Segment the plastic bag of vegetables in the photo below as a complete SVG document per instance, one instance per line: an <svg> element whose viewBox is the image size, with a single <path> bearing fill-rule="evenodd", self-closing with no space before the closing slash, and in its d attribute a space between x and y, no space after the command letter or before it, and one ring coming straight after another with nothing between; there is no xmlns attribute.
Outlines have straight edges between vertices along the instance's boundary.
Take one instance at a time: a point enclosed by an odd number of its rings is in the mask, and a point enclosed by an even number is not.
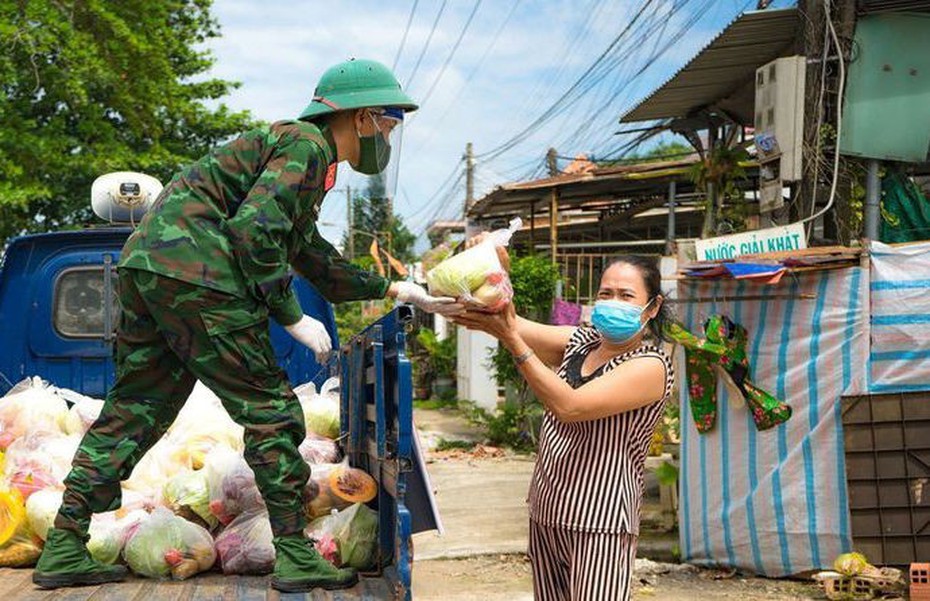
<svg viewBox="0 0 930 601"><path fill-rule="evenodd" d="M15 489L2 489L0 493L0 567L23 567L33 565L41 553L42 541L35 534L29 525L24 501L20 492Z"/></svg>
<svg viewBox="0 0 930 601"><path fill-rule="evenodd" d="M241 453L244 447L243 438L244 428L233 421L223 408L220 399L208 388L198 381L168 432L167 437L174 451L174 458L181 463L188 463L195 469L201 469L206 455L214 448L221 445L229 447Z"/></svg>
<svg viewBox="0 0 930 601"><path fill-rule="evenodd" d="M159 507L148 518L142 521L128 539L123 550L123 556L132 571L139 575L154 578L172 578L176 580L182 580L209 569L213 566L216 557L211 536L205 529L173 514L168 508Z"/></svg>
<svg viewBox="0 0 930 601"><path fill-rule="evenodd" d="M218 518L210 512L210 495L206 475L202 469L197 471L184 471L170 478L165 484L162 491L164 504L177 515L210 529L215 528L219 522Z"/></svg>
<svg viewBox="0 0 930 601"><path fill-rule="evenodd" d="M301 444L298 449L302 457L308 464L313 465L328 463L335 463L341 460L341 454L337 443L333 440L309 432L306 438Z"/></svg>
<svg viewBox="0 0 930 601"><path fill-rule="evenodd" d="M0 449L5 449L15 440L29 433L42 431L47 432L63 433L65 419L68 413L67 401L55 393L55 389L45 383L40 378L36 377L21 381L0 399L0 424L2 432L0 439Z"/></svg>
<svg viewBox="0 0 930 601"><path fill-rule="evenodd" d="M108 564L113 564L117 562L128 538L138 527L141 522L149 518L149 513L141 509L137 509L130 512L123 517L118 518L116 512L110 512L102 514L95 514L92 518L89 530L90 539L87 545L88 551L95 560Z"/></svg>
<svg viewBox="0 0 930 601"><path fill-rule="evenodd" d="M309 537L324 541L328 536L334 541L338 550L338 561L333 563L341 567L347 566L362 570L369 570L375 567L378 549L378 513L362 503L357 503L342 511L318 519L311 523L307 530Z"/></svg>
<svg viewBox="0 0 930 601"><path fill-rule="evenodd" d="M70 470L72 460L80 441L79 436L66 436L60 433L39 430L18 439L9 446L5 455L4 474L12 486L18 489L26 500L34 492L48 488L60 487L63 480Z"/></svg>
<svg viewBox="0 0 930 601"><path fill-rule="evenodd" d="M313 383L309 382L294 389L304 412L306 431L330 439L338 438L341 426L340 417L340 404L339 387L340 383L338 378L329 378L322 386L320 392L316 393Z"/></svg>
<svg viewBox="0 0 930 601"><path fill-rule="evenodd" d="M265 506L255 481L254 474L242 456L230 449L221 446L214 449L205 457L203 470L205 475L210 497L209 510L224 526L231 523L235 517L242 513L253 510L264 509Z"/></svg>
<svg viewBox="0 0 930 601"><path fill-rule="evenodd" d="M48 529L52 527L59 508L62 502L62 491L51 489L37 491L28 498L25 505L27 518L32 531L43 541L46 539Z"/></svg>
<svg viewBox="0 0 930 601"><path fill-rule="evenodd" d="M515 218L510 223L510 228L491 232L484 241L466 250L443 261L428 272L426 276L430 293L439 296L450 296L462 300L474 308L490 312L499 312L512 300L513 292L507 272L498 253L498 248L507 246L514 232L522 226L522 220Z"/></svg>
<svg viewBox="0 0 930 601"><path fill-rule="evenodd" d="M104 401L88 397L82 397L73 404L65 418L64 425L64 429L68 434L83 436L100 415L104 404Z"/></svg>
<svg viewBox="0 0 930 601"><path fill-rule="evenodd" d="M166 437L162 437L142 457L133 470L129 478L124 483L124 487L147 496L154 496L161 497L161 491L164 483L177 473L192 470L192 465L188 458L176 452L176 446Z"/></svg>
<svg viewBox="0 0 930 601"><path fill-rule="evenodd" d="M340 463L317 465L312 467L311 477L304 492L305 510L307 517L312 520L329 514L333 511L349 507L352 503L365 503L371 501L377 495L377 485L373 478L361 469L350 467L347 458Z"/></svg>
<svg viewBox="0 0 930 601"><path fill-rule="evenodd" d="M263 510L253 510L239 515L216 536L215 547L222 570L226 574L249 574L260 575L269 573L274 569L275 553L273 545L273 536L267 511Z"/></svg>

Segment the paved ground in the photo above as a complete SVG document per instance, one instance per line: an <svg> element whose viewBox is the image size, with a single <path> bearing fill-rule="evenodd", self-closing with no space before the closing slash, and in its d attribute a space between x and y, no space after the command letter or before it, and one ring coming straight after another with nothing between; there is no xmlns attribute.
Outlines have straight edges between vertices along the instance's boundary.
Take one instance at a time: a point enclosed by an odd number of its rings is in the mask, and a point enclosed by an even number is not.
<svg viewBox="0 0 930 601"><path fill-rule="evenodd" d="M528 518L524 501L533 464L530 457L509 455L495 458L475 458L463 453L444 454L427 452L428 467L446 532L442 537L430 532L414 536L413 590L416 601L532 601L532 582L530 568L525 556ZM706 601L716 599L732 599L742 601L789 601L826 598L813 584L782 580L771 580L638 559L634 577L637 589L634 599L662 601ZM417 411L415 418L425 446L433 446L440 440L479 440L481 435L454 411ZM639 556L669 558L676 536L643 538Z"/></svg>
<svg viewBox="0 0 930 601"><path fill-rule="evenodd" d="M503 459L457 460L440 460L427 464L446 533L442 537L433 532L417 534L414 538L415 560L460 558L476 555L521 553L525 551L528 531L528 516L524 500L533 466L532 459L517 457Z"/></svg>

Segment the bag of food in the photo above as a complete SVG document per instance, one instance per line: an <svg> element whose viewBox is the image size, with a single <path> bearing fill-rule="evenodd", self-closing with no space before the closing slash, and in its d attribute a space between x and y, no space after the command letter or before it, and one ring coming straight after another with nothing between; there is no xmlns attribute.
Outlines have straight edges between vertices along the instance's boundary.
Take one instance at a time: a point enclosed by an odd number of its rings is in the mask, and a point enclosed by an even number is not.
<svg viewBox="0 0 930 601"><path fill-rule="evenodd" d="M18 489L26 500L34 492L48 488L59 488L70 470L72 461L80 441L79 436L64 436L61 432L39 431L30 433L10 444L5 455L4 474L12 486Z"/></svg>
<svg viewBox="0 0 930 601"><path fill-rule="evenodd" d="M32 530L41 540L46 540L47 532L53 525L56 516L62 502L63 493L59 490L48 489L38 491L31 495L25 503L27 519Z"/></svg>
<svg viewBox="0 0 930 601"><path fill-rule="evenodd" d="M26 567L34 564L41 553L42 542L31 529L26 513L25 504L21 493L15 489L0 490L0 567Z"/></svg>
<svg viewBox="0 0 930 601"><path fill-rule="evenodd" d="M361 469L350 467L346 457L341 463L317 465L312 467L311 475L304 493L305 509L307 517L311 520L328 515L333 511L348 507L354 503L367 503L377 496L377 485L373 478Z"/></svg>
<svg viewBox="0 0 930 601"><path fill-rule="evenodd" d="M64 423L64 429L67 434L83 436L97 419L102 411L104 401L88 397L82 397L73 404L66 417Z"/></svg>
<svg viewBox="0 0 930 601"><path fill-rule="evenodd" d="M274 569L275 551L273 544L273 536L267 510L253 510L239 515L216 536L215 547L222 570L224 574L244 574L261 575L269 573Z"/></svg>
<svg viewBox="0 0 930 601"><path fill-rule="evenodd" d="M265 505L256 484L253 472L244 459L236 452L222 446L214 449L205 457L203 468L210 496L209 509L222 525L228 525L236 516L248 511L264 509Z"/></svg>
<svg viewBox="0 0 930 601"><path fill-rule="evenodd" d="M92 518L89 530L90 537L87 548L92 557L96 560L106 564L113 564L117 562L128 538L135 532L141 522L149 518L149 513L143 510L137 509L128 513L123 517L117 517L117 512L110 512L102 514L95 514Z"/></svg>
<svg viewBox="0 0 930 601"><path fill-rule="evenodd" d="M124 487L150 497L161 499L161 492L165 482L175 474L193 469L190 459L177 452L176 445L165 436L156 442L142 457L133 470L129 478L124 483Z"/></svg>
<svg viewBox="0 0 930 601"><path fill-rule="evenodd" d="M214 448L221 445L231 448L241 453L244 447L243 438L244 428L233 421L225 411L219 398L208 388L198 381L168 432L167 438L174 451L174 459L180 463L190 464L194 469L201 469L206 455Z"/></svg>
<svg viewBox="0 0 930 601"><path fill-rule="evenodd" d="M163 500L166 506L177 515L211 530L217 526L219 522L218 518L210 512L210 495L206 475L203 469L195 471L184 471L170 478L165 484L163 490Z"/></svg>
<svg viewBox="0 0 930 601"><path fill-rule="evenodd" d="M302 457L308 464L313 465L339 462L341 458L341 454L337 443L333 440L308 432L306 439L302 442L298 449Z"/></svg>
<svg viewBox="0 0 930 601"><path fill-rule="evenodd" d="M0 399L0 424L2 431L0 438L0 450L4 450L15 440L27 434L41 431L45 432L64 433L64 423L68 413L68 407L65 399L55 393L55 388L48 385L39 378L35 377L20 382Z"/></svg>
<svg viewBox="0 0 930 601"><path fill-rule="evenodd" d="M499 312L512 300L513 291L507 272L500 259L497 248L507 246L512 236L522 225L520 217L511 220L509 229L496 230L480 243L443 261L428 272L426 277L430 293L439 296L450 296L463 301L472 307L488 312Z"/></svg>
<svg viewBox="0 0 930 601"><path fill-rule="evenodd" d="M339 567L351 567L361 570L369 570L375 567L378 551L378 513L362 503L355 503L348 508L313 521L307 529L309 537L319 540L326 540L328 536L334 541L338 550L338 561L333 563Z"/></svg>
<svg viewBox="0 0 930 601"><path fill-rule="evenodd" d="M339 437L341 427L340 416L340 394L339 389L340 383L338 378L330 378L322 386L320 392L316 393L313 383L309 382L294 389L304 412L307 434L312 433L325 438L334 439Z"/></svg>
<svg viewBox="0 0 930 601"><path fill-rule="evenodd" d="M209 569L213 566L216 557L211 536L205 529L173 514L168 508L158 507L148 518L143 520L129 537L123 550L123 556L132 571L138 575L154 578L172 578L176 580L182 580Z"/></svg>

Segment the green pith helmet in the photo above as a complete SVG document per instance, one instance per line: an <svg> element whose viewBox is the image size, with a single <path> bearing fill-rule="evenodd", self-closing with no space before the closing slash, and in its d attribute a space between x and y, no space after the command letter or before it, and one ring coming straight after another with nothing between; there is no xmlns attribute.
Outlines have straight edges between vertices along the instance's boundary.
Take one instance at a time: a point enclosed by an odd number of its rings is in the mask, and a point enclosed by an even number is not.
<svg viewBox="0 0 930 601"><path fill-rule="evenodd" d="M343 110L371 107L390 106L412 111L419 107L402 91L399 83L391 71L381 63L371 60L351 59L332 67L323 74L316 87L313 100L300 115L300 119L311 120L318 116Z"/></svg>

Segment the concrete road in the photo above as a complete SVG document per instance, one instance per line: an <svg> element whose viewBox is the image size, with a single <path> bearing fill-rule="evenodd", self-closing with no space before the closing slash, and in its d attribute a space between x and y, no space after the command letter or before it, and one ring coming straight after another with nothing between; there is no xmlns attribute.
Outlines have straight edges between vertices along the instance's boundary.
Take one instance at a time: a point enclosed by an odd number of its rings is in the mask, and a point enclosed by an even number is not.
<svg viewBox="0 0 930 601"><path fill-rule="evenodd" d="M414 551L415 561L458 558L489 554L493 555L522 553L526 550L528 531L528 515L525 500L533 465L532 458L511 457L502 459L460 460L440 460L427 464L445 530L444 536L438 536L435 532L417 534L414 538Z"/></svg>

